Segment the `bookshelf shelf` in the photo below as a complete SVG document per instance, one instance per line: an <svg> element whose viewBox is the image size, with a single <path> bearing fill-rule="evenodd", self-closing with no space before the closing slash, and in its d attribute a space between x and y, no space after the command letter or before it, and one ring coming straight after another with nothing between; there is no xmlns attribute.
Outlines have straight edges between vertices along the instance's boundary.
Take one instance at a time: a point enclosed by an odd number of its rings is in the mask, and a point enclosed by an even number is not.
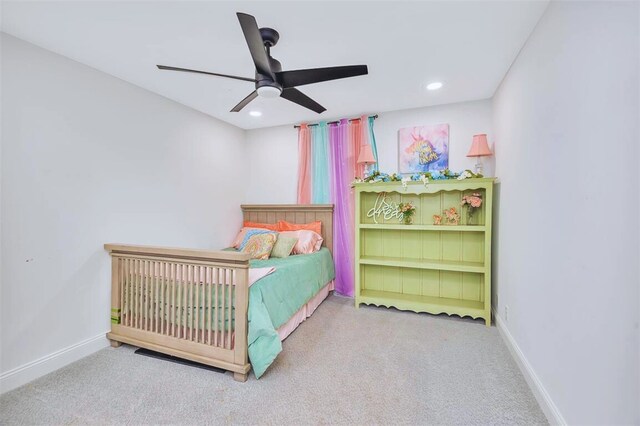
<svg viewBox="0 0 640 426"><path fill-rule="evenodd" d="M415 225L393 224L362 224L357 226L360 229L379 229L402 230L409 231L413 230L426 231L449 232L485 232L486 228L485 226L468 225L470 226L462 225Z"/></svg>
<svg viewBox="0 0 640 426"><path fill-rule="evenodd" d="M386 266L392 266L404 268L424 269L437 270L482 273L484 272L484 264L481 262L469 262L445 260L434 260L412 259L397 257L371 256L362 256L360 259L360 264Z"/></svg>

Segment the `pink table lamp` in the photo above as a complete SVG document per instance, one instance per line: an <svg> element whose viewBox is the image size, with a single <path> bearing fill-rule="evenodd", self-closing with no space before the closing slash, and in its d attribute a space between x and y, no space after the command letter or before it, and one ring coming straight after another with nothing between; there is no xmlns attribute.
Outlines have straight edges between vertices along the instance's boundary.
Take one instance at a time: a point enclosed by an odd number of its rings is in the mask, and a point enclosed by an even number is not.
<svg viewBox="0 0 640 426"><path fill-rule="evenodd" d="M365 175L364 178L368 177L369 173L369 166L376 163L375 157L374 157L371 146L367 144L363 144L361 147L360 153L357 160L357 164L364 164L365 168L364 171Z"/></svg>
<svg viewBox="0 0 640 426"><path fill-rule="evenodd" d="M491 156L492 153L488 145L487 138L487 134L478 134L473 136L473 139L471 147L466 157L476 157L477 161L475 165L475 172L478 174L482 174L483 170L483 166L481 160L482 156Z"/></svg>

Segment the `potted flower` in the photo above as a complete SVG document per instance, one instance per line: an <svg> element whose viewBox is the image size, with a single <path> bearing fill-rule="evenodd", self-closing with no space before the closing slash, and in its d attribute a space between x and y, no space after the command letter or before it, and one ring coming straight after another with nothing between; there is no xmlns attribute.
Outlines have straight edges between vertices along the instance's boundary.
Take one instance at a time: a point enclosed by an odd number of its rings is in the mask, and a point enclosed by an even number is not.
<svg viewBox="0 0 640 426"><path fill-rule="evenodd" d="M404 203L404 202L398 204L399 211L400 211L402 215L402 219L403 223L408 225L413 223L413 216L416 210L415 206L412 202L408 202Z"/></svg>
<svg viewBox="0 0 640 426"><path fill-rule="evenodd" d="M481 207L482 203L482 195L479 193L471 193L473 194L463 196L462 199L461 206L466 206L467 210L467 225L472 224L474 212Z"/></svg>

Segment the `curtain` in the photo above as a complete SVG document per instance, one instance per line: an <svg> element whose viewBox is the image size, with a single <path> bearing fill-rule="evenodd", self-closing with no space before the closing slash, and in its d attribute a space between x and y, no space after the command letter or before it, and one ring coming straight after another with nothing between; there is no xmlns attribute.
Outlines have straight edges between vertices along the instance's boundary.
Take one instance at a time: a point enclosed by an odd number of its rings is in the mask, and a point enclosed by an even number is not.
<svg viewBox="0 0 640 426"><path fill-rule="evenodd" d="M301 123L298 136L299 166L298 177L297 204L311 204L311 137L308 125Z"/></svg>
<svg viewBox="0 0 640 426"><path fill-rule="evenodd" d="M326 122L321 122L311 128L311 162L312 166L311 202L314 204L325 204L330 202L329 161L328 131Z"/></svg>
<svg viewBox="0 0 640 426"><path fill-rule="evenodd" d="M354 179L356 176L362 178L364 177L364 165L357 164L357 160L360 154L362 144L366 142L365 135L363 132L363 123L361 119L357 120L354 120L349 127L350 133L350 137L348 145L353 149L353 155Z"/></svg>
<svg viewBox="0 0 640 426"><path fill-rule="evenodd" d="M368 124L367 129L369 139L369 143L371 146L376 163L372 166L374 171L379 171L378 157L376 140L373 129L375 117L371 116L366 119ZM364 121L364 115L362 119Z"/></svg>
<svg viewBox="0 0 640 426"><path fill-rule="evenodd" d="M354 212L355 208L353 191L350 186L355 177L364 177L364 166L356 164L362 145L370 144L376 161L378 157L373 127L374 118L364 116L356 120L341 119L339 122L328 125L325 121L313 126L305 124L300 125L298 139L299 151L298 186L298 203L334 203L334 247L333 254L336 272L335 288L337 293L352 297L354 293ZM377 171L377 164L372 167Z"/></svg>
<svg viewBox="0 0 640 426"><path fill-rule="evenodd" d="M354 150L352 144L348 143L349 128L347 119L342 119L339 123L331 125L329 141L332 155L332 201L334 205L334 249L333 254L336 272L335 287L336 292L348 296L354 296L354 278L353 273L354 249L353 193L349 187L354 177L354 164L353 158Z"/></svg>

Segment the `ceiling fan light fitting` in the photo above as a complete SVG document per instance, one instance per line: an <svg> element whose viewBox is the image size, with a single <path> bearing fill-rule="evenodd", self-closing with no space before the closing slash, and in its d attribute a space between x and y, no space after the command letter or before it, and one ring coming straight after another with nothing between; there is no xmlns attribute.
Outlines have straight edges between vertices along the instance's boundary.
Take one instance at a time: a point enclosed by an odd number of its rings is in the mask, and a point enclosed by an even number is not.
<svg viewBox="0 0 640 426"><path fill-rule="evenodd" d="M263 86L257 88L257 92L260 97L269 98L274 98L279 97L282 91L279 88L271 86Z"/></svg>

